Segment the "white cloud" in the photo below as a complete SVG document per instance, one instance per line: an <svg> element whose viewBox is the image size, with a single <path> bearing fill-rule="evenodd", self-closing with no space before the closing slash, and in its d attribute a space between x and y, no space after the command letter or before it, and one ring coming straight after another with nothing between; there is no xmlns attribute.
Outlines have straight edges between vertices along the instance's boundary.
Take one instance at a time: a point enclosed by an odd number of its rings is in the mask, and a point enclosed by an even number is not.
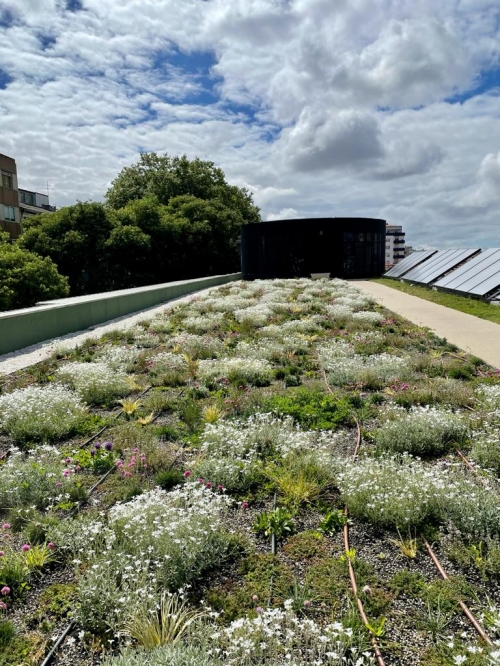
<svg viewBox="0 0 500 666"><path fill-rule="evenodd" d="M252 188L264 219L307 216L355 215L380 216L405 225L410 245L499 244L496 210L499 204L500 98L493 89L457 105L446 102L447 96L466 91L479 83L481 72L499 65L500 9L497 0L398 0L209 0L82 0L82 11L65 12L66 0L3 0L16 19L11 28L0 28L0 68L15 79L0 95L0 151L16 157L21 186L44 191L49 179L55 205L102 198L110 181L122 167L136 160L141 149L215 160L232 182ZM184 65L201 54L213 54L214 68L203 77L197 64L187 71Z"/></svg>
<svg viewBox="0 0 500 666"><path fill-rule="evenodd" d="M267 221L281 220L292 219L298 219L304 217L298 213L298 211L292 208L285 208L276 213L269 213L266 218Z"/></svg>
<svg viewBox="0 0 500 666"><path fill-rule="evenodd" d="M461 208L484 209L500 204L500 152L496 153L488 153L482 160L476 176L476 183L465 191L458 199L457 204Z"/></svg>

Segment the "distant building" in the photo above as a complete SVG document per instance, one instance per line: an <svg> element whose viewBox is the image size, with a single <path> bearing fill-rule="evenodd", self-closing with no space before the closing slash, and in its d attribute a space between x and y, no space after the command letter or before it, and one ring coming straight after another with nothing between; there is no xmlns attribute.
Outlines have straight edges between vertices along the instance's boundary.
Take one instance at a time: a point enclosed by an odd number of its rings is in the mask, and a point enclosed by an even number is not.
<svg viewBox="0 0 500 666"><path fill-rule="evenodd" d="M385 257L385 267L387 271L405 257L405 234L402 229L402 226L398 225L394 225L386 224Z"/></svg>
<svg viewBox="0 0 500 666"><path fill-rule="evenodd" d="M410 255L414 253L415 251L415 249L411 246L405 246L405 257Z"/></svg>
<svg viewBox="0 0 500 666"><path fill-rule="evenodd" d="M48 195L43 194L18 188L18 183L16 163L14 159L0 153L0 230L10 233L11 239L16 239L22 234L22 220L29 216L49 212L54 212L57 208L50 206Z"/></svg>
<svg viewBox="0 0 500 666"><path fill-rule="evenodd" d="M21 215L21 220L22 220L30 216L48 212L53 212L57 209L53 206L50 206L48 195L43 194L36 192L28 191L23 189L19 189L19 196Z"/></svg>
<svg viewBox="0 0 500 666"><path fill-rule="evenodd" d="M6 155L0 154L0 230L10 233L11 239L17 239L21 234L21 214L19 204L19 200L17 174L16 161Z"/></svg>

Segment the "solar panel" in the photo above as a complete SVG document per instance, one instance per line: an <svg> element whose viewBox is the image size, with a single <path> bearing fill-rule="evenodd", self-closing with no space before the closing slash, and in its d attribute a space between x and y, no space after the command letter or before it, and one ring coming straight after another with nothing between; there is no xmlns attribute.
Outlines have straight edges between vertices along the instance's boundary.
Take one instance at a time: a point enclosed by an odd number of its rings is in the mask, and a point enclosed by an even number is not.
<svg viewBox="0 0 500 666"><path fill-rule="evenodd" d="M405 280L422 284L430 284L450 271L456 266L481 251L476 248L474 249L446 250L437 252L433 257L419 266L407 273L404 277Z"/></svg>
<svg viewBox="0 0 500 666"><path fill-rule="evenodd" d="M436 250L428 250L426 251L418 251L411 254L406 257L387 272L384 276L391 277L400 277L419 264L426 260L434 254L436 253Z"/></svg>
<svg viewBox="0 0 500 666"><path fill-rule="evenodd" d="M484 296L496 288L500 286L500 248L493 247L485 250L471 259L462 266L460 266L440 280L434 286L477 296Z"/></svg>

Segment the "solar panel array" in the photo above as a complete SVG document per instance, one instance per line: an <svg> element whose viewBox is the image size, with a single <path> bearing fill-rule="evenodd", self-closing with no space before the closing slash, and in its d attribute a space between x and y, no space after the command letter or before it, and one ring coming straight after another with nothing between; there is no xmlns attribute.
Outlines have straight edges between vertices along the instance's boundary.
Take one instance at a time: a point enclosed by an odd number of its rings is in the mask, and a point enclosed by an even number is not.
<svg viewBox="0 0 500 666"><path fill-rule="evenodd" d="M437 252L436 250L428 250L426 251L418 251L411 254L406 257L387 272L384 276L391 277L401 277L410 270L429 258L431 256Z"/></svg>
<svg viewBox="0 0 500 666"><path fill-rule="evenodd" d="M463 262L481 251L477 248L473 249L449 250L438 251L434 255L405 274L403 279L416 283L428 285L434 282L452 270Z"/></svg>
<svg viewBox="0 0 500 666"><path fill-rule="evenodd" d="M500 288L500 248L491 248L483 251L436 282L435 286L461 293L484 297Z"/></svg>

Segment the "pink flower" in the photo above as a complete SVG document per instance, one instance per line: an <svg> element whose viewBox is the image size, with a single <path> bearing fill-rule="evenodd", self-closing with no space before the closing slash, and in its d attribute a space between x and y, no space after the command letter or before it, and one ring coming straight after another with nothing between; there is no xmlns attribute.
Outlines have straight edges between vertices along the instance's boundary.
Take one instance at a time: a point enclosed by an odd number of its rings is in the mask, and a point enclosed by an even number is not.
<svg viewBox="0 0 500 666"><path fill-rule="evenodd" d="M258 606L256 609L257 614L258 613L262 613L263 611L262 607Z"/></svg>
<svg viewBox="0 0 500 666"><path fill-rule="evenodd" d="M211 489L212 488L212 484L211 482L207 482L205 485L207 489Z"/></svg>
<svg viewBox="0 0 500 666"><path fill-rule="evenodd" d="M6 586L5 586L1 588L0 593L1 594L4 596L9 595L11 591L10 587Z"/></svg>
<svg viewBox="0 0 500 666"><path fill-rule="evenodd" d="M5 602L1 601L0 604L0 610L6 610L7 608L7 604L6 606Z"/></svg>
<svg viewBox="0 0 500 666"><path fill-rule="evenodd" d="M9 523L5 523L2 525L2 529L6 530L10 529L11 525Z"/></svg>
<svg viewBox="0 0 500 666"><path fill-rule="evenodd" d="M184 475L185 478L189 478L191 476L191 472L190 470L186 470L183 475Z"/></svg>
<svg viewBox="0 0 500 666"><path fill-rule="evenodd" d="M252 601L257 602L258 600L258 596L254 594L252 597Z"/></svg>
<svg viewBox="0 0 500 666"><path fill-rule="evenodd" d="M66 458L65 462L67 463L65 464L70 464L71 462L71 458L67 457L69 458Z"/></svg>
<svg viewBox="0 0 500 666"><path fill-rule="evenodd" d="M204 480L201 476L199 479L198 477L198 481L200 484L204 483Z"/></svg>
<svg viewBox="0 0 500 666"><path fill-rule="evenodd" d="M115 466L119 468L123 466L123 461L121 460L117 460L115 464L117 465Z"/></svg>
<svg viewBox="0 0 500 666"><path fill-rule="evenodd" d="M58 487L62 486L62 483L60 481L56 481L55 484L56 487Z"/></svg>
<svg viewBox="0 0 500 666"><path fill-rule="evenodd" d="M30 545L28 544L24 544L22 547L22 551L26 552L30 550Z"/></svg>
<svg viewBox="0 0 500 666"><path fill-rule="evenodd" d="M241 506L242 506L243 509L248 509L249 505L250 504L246 501L244 501Z"/></svg>
<svg viewBox="0 0 500 666"><path fill-rule="evenodd" d="M69 477L71 473L72 472L68 469L64 469L62 473L65 478Z"/></svg>
<svg viewBox="0 0 500 666"><path fill-rule="evenodd" d="M138 453L139 451L139 447L138 449L137 447L133 449L133 453Z"/></svg>
<svg viewBox="0 0 500 666"><path fill-rule="evenodd" d="M311 605L311 601L307 600L306 599L303 603L304 608L308 609Z"/></svg>
<svg viewBox="0 0 500 666"><path fill-rule="evenodd" d="M53 542L49 542L47 545L48 549L50 549L51 550L55 548L55 544Z"/></svg>
<svg viewBox="0 0 500 666"><path fill-rule="evenodd" d="M219 491L223 491L224 489L224 488L222 484L218 484L217 489Z"/></svg>
<svg viewBox="0 0 500 666"><path fill-rule="evenodd" d="M4 551L2 551L4 550L0 551L0 557L3 557L4 555Z"/></svg>

